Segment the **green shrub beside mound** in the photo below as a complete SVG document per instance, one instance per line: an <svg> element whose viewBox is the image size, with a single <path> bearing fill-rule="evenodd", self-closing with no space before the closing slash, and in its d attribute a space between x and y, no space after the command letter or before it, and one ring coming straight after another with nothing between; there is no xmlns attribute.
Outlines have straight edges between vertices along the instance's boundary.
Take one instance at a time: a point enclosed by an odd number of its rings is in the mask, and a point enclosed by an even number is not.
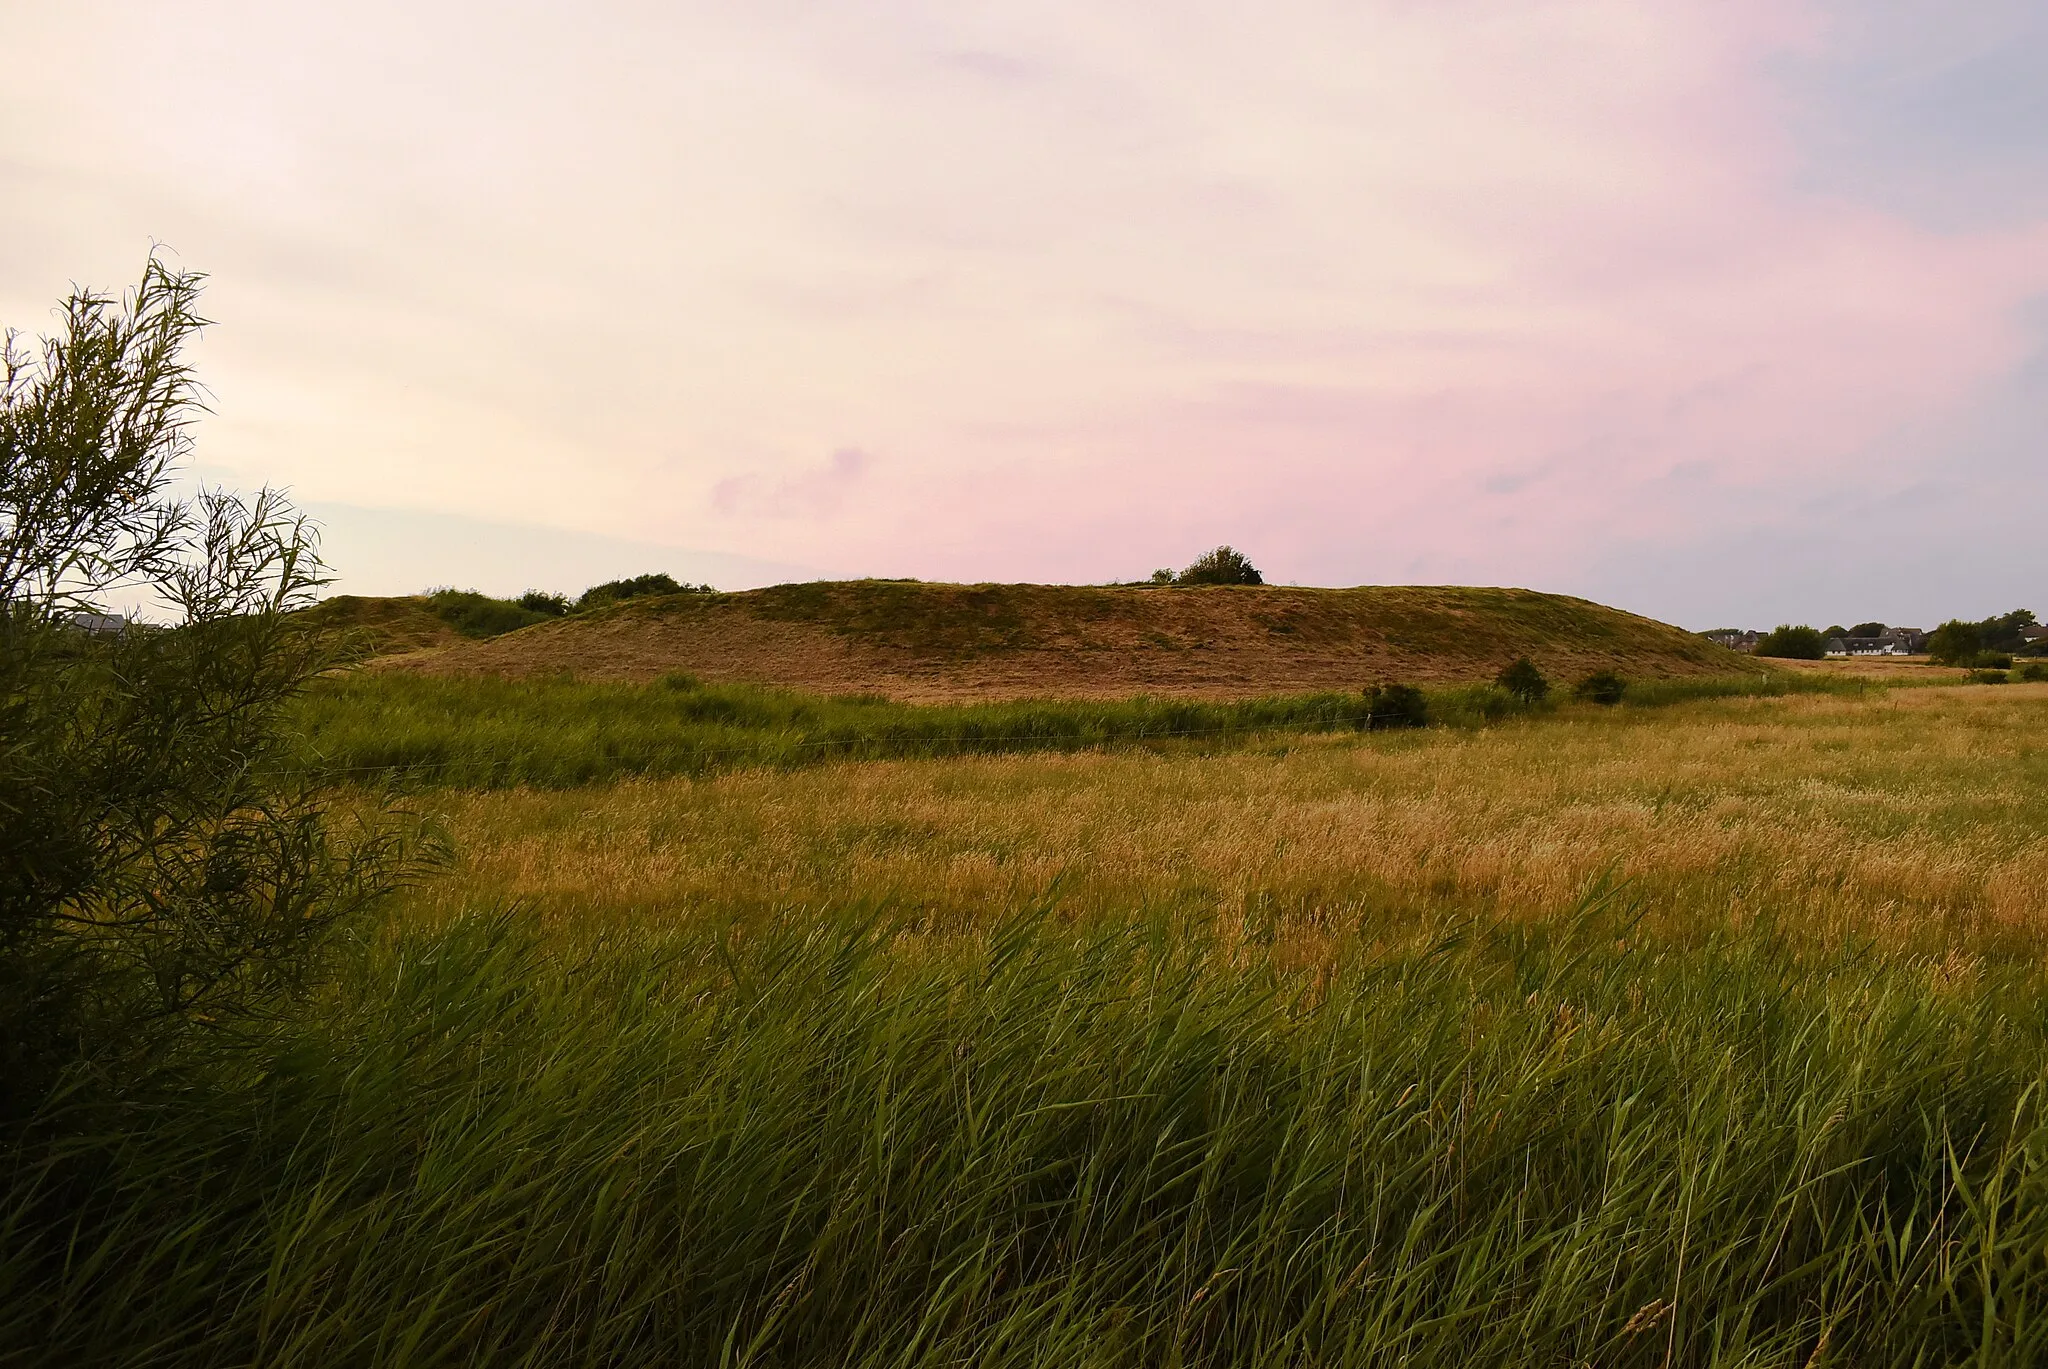
<svg viewBox="0 0 2048 1369"><path fill-rule="evenodd" d="M1425 727L1429 721L1427 701L1421 690L1411 685L1388 683L1369 687L1364 692L1367 704L1364 722L1367 730L1382 730Z"/></svg>
<svg viewBox="0 0 2048 1369"><path fill-rule="evenodd" d="M1755 649L1754 655L1784 659L1819 660L1825 657L1825 644L1819 630L1807 625L1781 625L1761 637Z"/></svg>
<svg viewBox="0 0 2048 1369"><path fill-rule="evenodd" d="M2015 682L2024 682L2028 683L2048 681L2048 663L2037 661L2022 662L2012 673L2010 679Z"/></svg>
<svg viewBox="0 0 2048 1369"><path fill-rule="evenodd" d="M1621 702L1627 690L1627 682L1613 671L1601 671L1590 675L1580 681L1574 689L1574 697L1581 701L1607 706L1615 705Z"/></svg>
<svg viewBox="0 0 2048 1369"><path fill-rule="evenodd" d="M1548 695L1550 686L1547 680L1529 658L1523 656L1501 671L1494 684L1524 704L1532 706L1542 703Z"/></svg>
<svg viewBox="0 0 2048 1369"><path fill-rule="evenodd" d="M2009 681L2008 671L1995 669L1974 669L1969 676L1972 683L2002 685Z"/></svg>

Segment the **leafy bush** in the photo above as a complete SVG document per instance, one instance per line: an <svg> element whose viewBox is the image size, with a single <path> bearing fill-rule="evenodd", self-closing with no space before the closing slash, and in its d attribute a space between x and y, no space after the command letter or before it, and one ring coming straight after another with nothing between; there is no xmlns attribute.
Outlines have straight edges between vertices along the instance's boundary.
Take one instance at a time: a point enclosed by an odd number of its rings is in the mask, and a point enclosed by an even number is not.
<svg viewBox="0 0 2048 1369"><path fill-rule="evenodd" d="M1628 686L1624 679L1612 671L1600 671L1585 677L1574 687L1574 696L1577 700L1608 706L1619 704L1625 696Z"/></svg>
<svg viewBox="0 0 2048 1369"><path fill-rule="evenodd" d="M1421 690L1411 685L1395 683L1384 683L1367 688L1363 693L1367 703L1364 724L1368 731L1425 727L1430 720L1427 701Z"/></svg>
<svg viewBox="0 0 2048 1369"><path fill-rule="evenodd" d="M1496 677L1496 685L1526 705L1537 705L1545 700L1549 692L1549 682L1529 658L1521 657L1504 669Z"/></svg>
<svg viewBox="0 0 2048 1369"><path fill-rule="evenodd" d="M304 979L328 929L386 892L409 866L401 831L366 810L353 838L331 824L322 792L290 777L284 709L308 682L336 662L334 645L292 613L323 580L311 534L301 518L269 490L247 501L219 491L185 501L173 495L198 401L180 347L205 324L195 311L201 277L171 272L153 257L126 303L79 291L63 307L64 332L32 358L8 340L0 398L0 814L0 1115L31 1111L74 1065L102 1080L139 1077L206 1033L262 1016ZM70 625L115 588L151 591L176 622L87 637Z"/></svg>
<svg viewBox="0 0 2048 1369"><path fill-rule="evenodd" d="M516 601L517 605L528 612L548 617L565 616L573 611L573 605L565 595L534 590L528 590Z"/></svg>
<svg viewBox="0 0 2048 1369"><path fill-rule="evenodd" d="M2014 658L2010 654L1993 651L1980 651L1963 663L1971 668L1983 670L2006 670L2012 667Z"/></svg>
<svg viewBox="0 0 2048 1369"><path fill-rule="evenodd" d="M1981 684L2004 684L2008 682L2008 672L2000 669L1973 669L1969 677L1971 682Z"/></svg>
<svg viewBox="0 0 2048 1369"><path fill-rule="evenodd" d="M1925 650L1934 663L1952 665L1964 664L1975 657L1982 648L1981 634L1977 624L1960 620L1950 620L1943 623L1930 633L1926 639Z"/></svg>
<svg viewBox="0 0 2048 1369"><path fill-rule="evenodd" d="M551 615L526 608L519 602L490 597L476 591L460 591L450 588L432 590L426 597L436 615L464 636L480 639L493 637L547 620Z"/></svg>
<svg viewBox="0 0 2048 1369"><path fill-rule="evenodd" d="M2048 681L2048 663L2037 661L2022 662L2013 672L2011 678L2014 682L2037 682Z"/></svg>
<svg viewBox="0 0 2048 1369"><path fill-rule="evenodd" d="M2048 644L2029 641L2024 633L2037 625L2033 611L2021 609L1979 621L1951 620L1943 623L1928 636L1925 650L1937 664L1969 665L1983 653L2009 654L2022 653L2039 654Z"/></svg>
<svg viewBox="0 0 2048 1369"><path fill-rule="evenodd" d="M1199 558L1179 574L1175 582L1184 585L1261 585L1264 578L1247 558L1226 544L1218 547Z"/></svg>
<svg viewBox="0 0 2048 1369"><path fill-rule="evenodd" d="M687 592L714 592L711 585L686 585L663 573L650 573L630 578L606 582L586 590L576 603L577 610L587 610L634 598L677 594Z"/></svg>
<svg viewBox="0 0 2048 1369"><path fill-rule="evenodd" d="M1758 656L1785 659L1821 660L1825 655L1825 642L1819 631L1810 626L1780 625L1760 639L1753 653Z"/></svg>

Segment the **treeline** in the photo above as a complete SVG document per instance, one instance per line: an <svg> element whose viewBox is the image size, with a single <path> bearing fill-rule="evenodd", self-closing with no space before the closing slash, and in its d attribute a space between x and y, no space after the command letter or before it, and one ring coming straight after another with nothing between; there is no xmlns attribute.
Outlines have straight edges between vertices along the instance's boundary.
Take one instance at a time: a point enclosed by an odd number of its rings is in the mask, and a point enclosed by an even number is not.
<svg viewBox="0 0 2048 1369"><path fill-rule="evenodd" d="M2039 625L2032 610L2019 609L1975 622L1957 619L1946 621L1929 634L1926 646L1927 654L1938 663L1989 669L2009 669L2014 655L2039 656L2048 655L2048 640L2031 637L2027 631Z"/></svg>
<svg viewBox="0 0 2048 1369"><path fill-rule="evenodd" d="M2032 632L2040 626L2034 611L2018 609L1978 621L1950 619L1926 635L1922 650L1935 664L1990 670L2010 669L2015 656L2048 656L2048 637ZM1782 624L1760 637L1753 654L1781 659L1823 659L1831 642L1878 638L1890 630L1883 622L1870 621L1846 628L1836 624L1823 630L1807 625Z"/></svg>

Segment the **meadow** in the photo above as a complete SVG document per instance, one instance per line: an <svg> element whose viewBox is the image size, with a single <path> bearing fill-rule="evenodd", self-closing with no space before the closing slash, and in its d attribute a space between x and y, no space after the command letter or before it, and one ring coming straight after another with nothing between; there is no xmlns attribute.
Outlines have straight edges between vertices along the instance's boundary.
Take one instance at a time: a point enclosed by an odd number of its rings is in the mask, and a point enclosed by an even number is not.
<svg viewBox="0 0 2048 1369"><path fill-rule="evenodd" d="M308 702L308 764L339 776L390 763L450 833L456 863L355 931L320 999L86 1139L14 1170L0 1224L0 1363L202 1364L1235 1365L2023 1365L2048 1357L2048 983L2037 953L2048 873L2048 687L1677 689L1612 708L1440 710L1455 726L1382 733L1300 702L1163 729L1154 705L1048 706L1035 736L1010 716L676 685L610 697L564 680L433 695L359 676ZM703 725L739 734L648 762L635 747ZM471 751L420 743L468 700ZM733 717L689 720L676 700L721 698ZM601 734L617 743L593 771L570 763Z"/></svg>
<svg viewBox="0 0 2048 1369"><path fill-rule="evenodd" d="M915 705L872 694L822 695L752 684L707 682L675 672L646 684L556 677L439 676L392 670L347 673L324 681L304 699L293 722L303 766L316 777L344 782L366 779L460 789L577 787L629 777L698 776L750 768L790 769L849 760L947 757L1126 748L1232 749L1264 733L1355 732L1372 726L1370 699L1361 691L1298 693L1228 700L1139 697L1117 700L1056 699ZM1866 686L1860 679L1779 673L1640 681L1630 684L1626 703L1641 708L1713 697L1774 697L1792 693L1859 694ZM1469 729L1552 708L1531 708L1497 687L1476 683L1423 690L1432 722Z"/></svg>

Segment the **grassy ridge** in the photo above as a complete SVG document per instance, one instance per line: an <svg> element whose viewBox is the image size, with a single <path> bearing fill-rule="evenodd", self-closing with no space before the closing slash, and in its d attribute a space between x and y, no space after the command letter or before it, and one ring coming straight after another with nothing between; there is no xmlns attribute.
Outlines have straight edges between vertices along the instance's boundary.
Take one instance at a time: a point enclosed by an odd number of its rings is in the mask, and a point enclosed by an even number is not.
<svg viewBox="0 0 2048 1369"><path fill-rule="evenodd" d="M821 696L749 685L709 685L675 675L648 685L541 678L441 677L398 672L364 672L325 682L304 700L296 722L309 768L338 777L380 775L466 788L568 787L634 776L700 775L753 766L793 767L836 760L1064 751L1123 745L1231 746L1274 732L1358 730L1367 726L1368 703L1361 693L1300 694L1234 701L1141 698L1111 702L1063 700L947 706L906 705L873 696ZM1856 692L1862 683L1826 677L1778 676L1645 682L1631 689L1645 706L1691 699L1799 692ZM1451 725L1481 725L1531 711L1497 688L1464 685L1428 691L1432 718Z"/></svg>
<svg viewBox="0 0 2048 1369"><path fill-rule="evenodd" d="M1760 938L1635 945L1626 922L1592 911L1558 928L1455 929L1302 972L1284 972L1239 937L1146 921L1070 928L1040 916L908 954L870 918L844 909L724 937L698 931L583 948L478 918L366 951L326 1013L285 1029L260 1073L165 1099L119 1141L12 1168L0 1228L0 1346L39 1347L25 1362L105 1364L1357 1365L2030 1364L2048 1354L2048 1131L2041 1119L2048 984L2016 970L1957 980L1935 963L1851 953L1816 964Z"/></svg>

